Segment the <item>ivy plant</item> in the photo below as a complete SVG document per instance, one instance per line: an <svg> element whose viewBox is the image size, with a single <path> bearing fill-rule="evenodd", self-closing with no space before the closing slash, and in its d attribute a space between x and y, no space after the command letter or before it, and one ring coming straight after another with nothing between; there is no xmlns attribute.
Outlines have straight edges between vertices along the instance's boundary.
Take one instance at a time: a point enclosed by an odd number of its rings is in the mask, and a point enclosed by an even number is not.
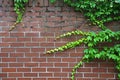
<svg viewBox="0 0 120 80"><path fill-rule="evenodd" d="M16 12L17 16L16 22L10 27L9 31L11 31L15 28L18 23L22 22L22 18L25 11L25 4L30 0L14 0L14 11Z"/></svg>
<svg viewBox="0 0 120 80"><path fill-rule="evenodd" d="M84 55L81 61L76 64L73 69L71 75L71 80L75 80L75 76L76 70L80 67L81 67L84 62L89 62L97 58L98 59L111 59L115 62L116 66L115 66L118 71L118 79L120 80L120 44L118 43L117 43L110 47L111 46L103 46L103 48L101 49L97 48L98 45L105 42L111 43L114 41L120 41L120 31L115 32L107 28L108 27L104 24L106 23L114 21L116 21L120 20L120 0L64 0L64 3L70 6L75 8L75 10L82 12L89 22L91 22L92 25L96 25L97 27L101 29L101 31L97 32L92 32L94 31L89 32L85 32L78 30L69 32L61 35L57 37L57 39L69 36L73 36L77 35L82 36L81 38L77 40L72 42L68 42L67 44L57 48L48 51L46 52L50 54L60 51L64 51L71 48L76 48L74 47L78 46L83 43L86 45L87 49L84 50ZM14 9L17 15L17 19L16 21L10 29L10 31L14 29L16 25L22 21L22 18L25 11L25 4L30 0L14 0ZM55 0L50 0L51 3L55 3L57 1Z"/></svg>
<svg viewBox="0 0 120 80"><path fill-rule="evenodd" d="M84 50L84 55L81 61L76 64L73 69L71 75L71 80L75 80L75 76L76 70L82 66L84 62L89 62L94 60L95 59L101 59L105 60L107 59L111 59L115 62L116 66L115 66L118 71L118 79L120 80L120 44L118 43L117 43L110 47L111 46L103 46L102 49L99 49L97 46L100 44L105 43L103 42L113 43L113 41L120 41L120 31L115 32L107 28L108 27L104 24L106 23L114 21L116 21L120 20L120 0L64 0L64 3L68 4L70 6L75 8L75 10L77 10L83 13L84 13L84 15L87 19L92 25L96 25L97 27L101 29L101 31L97 32L92 32L94 31L89 32L85 32L78 30L69 32L61 35L57 37L57 39L69 36L73 36L77 35L82 36L81 38L75 41L71 42L69 42L66 44L57 48L47 51L48 54L54 53L60 51L64 51L71 48L76 48L74 47L78 46L82 44L85 44L87 48L87 49ZM51 3L55 3L57 1L55 0L50 0Z"/></svg>

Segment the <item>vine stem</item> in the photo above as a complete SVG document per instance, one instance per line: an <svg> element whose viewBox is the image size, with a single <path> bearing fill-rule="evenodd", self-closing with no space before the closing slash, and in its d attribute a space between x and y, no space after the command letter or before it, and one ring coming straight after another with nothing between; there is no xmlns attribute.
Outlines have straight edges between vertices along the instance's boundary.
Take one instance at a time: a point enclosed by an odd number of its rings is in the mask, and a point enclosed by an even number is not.
<svg viewBox="0 0 120 80"><path fill-rule="evenodd" d="M20 23L18 22L16 22L10 27L9 31L11 31L16 28L16 25Z"/></svg>
<svg viewBox="0 0 120 80"><path fill-rule="evenodd" d="M75 76L76 70L82 66L84 61L84 58L82 58L82 60L80 62L76 64L72 70L71 76L71 80L75 80Z"/></svg>

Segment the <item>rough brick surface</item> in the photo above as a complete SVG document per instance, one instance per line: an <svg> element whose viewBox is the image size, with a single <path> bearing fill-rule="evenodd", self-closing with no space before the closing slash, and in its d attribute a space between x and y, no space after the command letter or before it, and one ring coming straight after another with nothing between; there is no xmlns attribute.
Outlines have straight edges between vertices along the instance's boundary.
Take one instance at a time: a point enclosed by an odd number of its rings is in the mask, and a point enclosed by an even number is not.
<svg viewBox="0 0 120 80"><path fill-rule="evenodd" d="M95 30L97 29L92 27L90 28L83 23L85 23L85 19L81 13L77 12L75 12L73 8L68 7L68 6L63 4L61 0L55 4L49 4L51 3L47 0L28 0L30 1L27 6L26 8L26 12L23 18L23 22L18 25L17 26L12 32L8 32L9 27L14 23L16 19L16 15L14 11L13 10L13 4L12 0L0 0L0 80L70 80L70 74L74 65L81 60L81 59L83 55L84 45L81 46L74 49L71 49L64 52L59 52L56 54L50 54L52 55L47 54L45 55L46 51L62 45L69 41L73 41L77 38L69 38L61 39L57 41L54 40L56 36L57 36L68 31L73 31L71 30L79 29L85 31L91 30ZM117 72L114 68L115 64L111 61L95 60L90 63L86 63L79 69L78 69L76 75L75 73L76 79L74 80L117 80L117 75L116 77Z"/></svg>

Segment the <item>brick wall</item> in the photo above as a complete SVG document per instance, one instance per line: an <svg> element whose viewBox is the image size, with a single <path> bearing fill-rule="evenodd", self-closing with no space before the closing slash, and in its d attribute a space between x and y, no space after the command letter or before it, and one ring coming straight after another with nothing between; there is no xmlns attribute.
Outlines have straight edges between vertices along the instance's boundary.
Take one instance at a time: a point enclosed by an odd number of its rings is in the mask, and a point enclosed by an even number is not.
<svg viewBox="0 0 120 80"><path fill-rule="evenodd" d="M16 15L13 9L13 4L12 0L0 0L0 80L70 80L70 74L74 65L81 60L81 59L83 55L84 45L82 45L74 49L71 49L63 52L59 52L55 54L45 54L46 51L62 45L69 41L75 40L77 37L66 38L55 41L55 37L61 34L72 30L79 29L85 31L92 30L96 30L94 26L89 28L87 24L83 24L86 23L85 19L81 13L77 12L76 12L71 8L66 5L63 4L62 1L59 1L55 4L50 4L48 0L30 0L27 7L26 8L26 13L25 13L23 18L23 22L16 27L12 32L8 32L9 27L14 23L16 19ZM114 63L110 60L102 61L104 60L95 60L90 63L86 63L77 71L76 78L75 80L117 80L117 72L114 68Z"/></svg>

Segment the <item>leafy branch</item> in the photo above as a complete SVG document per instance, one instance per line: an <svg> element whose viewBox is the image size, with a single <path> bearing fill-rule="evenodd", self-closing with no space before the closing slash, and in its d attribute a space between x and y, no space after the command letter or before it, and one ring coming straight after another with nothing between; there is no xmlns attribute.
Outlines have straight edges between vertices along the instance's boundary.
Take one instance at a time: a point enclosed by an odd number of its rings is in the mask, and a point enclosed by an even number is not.
<svg viewBox="0 0 120 80"><path fill-rule="evenodd" d="M14 9L17 15L17 19L15 23L10 27L9 31L12 31L16 26L18 24L22 22L23 15L25 11L25 4L29 1L27 0L14 0Z"/></svg>
<svg viewBox="0 0 120 80"><path fill-rule="evenodd" d="M84 12L84 16L91 22L91 24L98 26L100 29L101 27L101 31L97 32L97 33L92 31L90 32L86 32L80 31L78 30L69 32L61 35L57 37L57 39L62 38L69 36L73 36L77 35L82 36L81 38L77 40L72 42L68 42L68 43L60 47L47 51L48 54L54 53L60 51L64 51L71 48L76 48L74 47L78 46L82 44L85 44L87 48L87 49L84 50L84 55L81 61L76 64L73 69L71 75L71 80L75 80L75 74L77 69L82 66L84 62L89 62L97 58L98 59L112 59L116 64L116 66L115 66L118 71L118 77L120 80L120 45L119 43L113 44L115 45L111 47L107 46L102 46L102 47L101 51L97 46L102 43L106 42L113 43L114 39L116 41L120 41L120 31L115 32L110 30L111 29L107 29L107 26L104 24L106 23L114 21L116 21L120 20L120 0L84 0L64 0L64 3L68 4L70 6L76 8L74 9L83 12ZM50 3L54 3L57 1L55 0L49 0L52 2Z"/></svg>

